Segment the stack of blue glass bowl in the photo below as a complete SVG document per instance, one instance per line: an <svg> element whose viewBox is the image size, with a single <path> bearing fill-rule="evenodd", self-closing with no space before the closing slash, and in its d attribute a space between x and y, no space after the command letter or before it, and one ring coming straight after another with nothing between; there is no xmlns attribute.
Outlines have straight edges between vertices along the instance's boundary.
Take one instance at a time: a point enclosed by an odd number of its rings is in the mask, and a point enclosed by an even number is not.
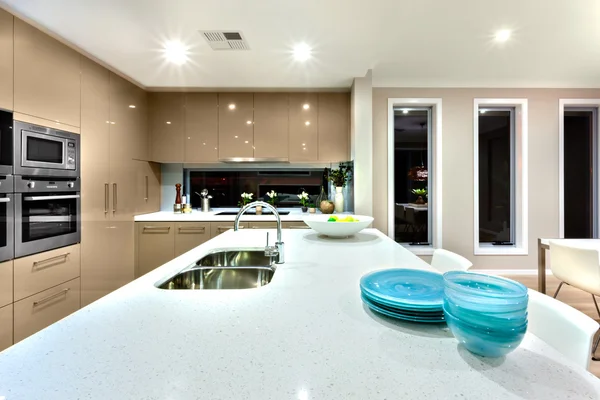
<svg viewBox="0 0 600 400"><path fill-rule="evenodd" d="M527 309L528 299L527 288L520 283L504 278L469 272L453 271L444 274L444 298L443 309L446 321L454 336L471 352L485 357L502 357L517 348L523 339L527 329Z"/></svg>

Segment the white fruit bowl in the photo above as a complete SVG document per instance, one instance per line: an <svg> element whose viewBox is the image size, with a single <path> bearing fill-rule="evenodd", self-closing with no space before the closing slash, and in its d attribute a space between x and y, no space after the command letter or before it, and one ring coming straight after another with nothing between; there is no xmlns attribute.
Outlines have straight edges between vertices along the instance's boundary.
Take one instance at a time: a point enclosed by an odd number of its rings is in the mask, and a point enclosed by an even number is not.
<svg viewBox="0 0 600 400"><path fill-rule="evenodd" d="M304 222L312 229L321 234L331 237L347 237L355 234L368 227L373 222L374 218L369 216L357 215L352 215L353 218L359 220L355 222L328 222L328 219L333 215L315 215L305 217ZM343 214L334 214L341 219L347 216Z"/></svg>

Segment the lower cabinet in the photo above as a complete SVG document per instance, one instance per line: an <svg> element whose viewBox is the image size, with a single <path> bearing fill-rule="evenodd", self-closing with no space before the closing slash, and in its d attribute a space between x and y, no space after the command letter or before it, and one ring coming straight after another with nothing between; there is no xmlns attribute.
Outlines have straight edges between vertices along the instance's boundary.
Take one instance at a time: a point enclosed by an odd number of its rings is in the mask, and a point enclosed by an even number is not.
<svg viewBox="0 0 600 400"><path fill-rule="evenodd" d="M289 222L283 222L282 225L283 229L310 229L310 227L303 222L301 221L293 221Z"/></svg>
<svg viewBox="0 0 600 400"><path fill-rule="evenodd" d="M13 302L13 260L0 263L0 307L2 307Z"/></svg>
<svg viewBox="0 0 600 400"><path fill-rule="evenodd" d="M175 251L174 256L176 257L198 246L207 241L211 238L210 227L210 223L206 222L186 222L184 223L175 223Z"/></svg>
<svg viewBox="0 0 600 400"><path fill-rule="evenodd" d="M13 344L13 304L10 304L0 308L0 351L1 351L9 347Z"/></svg>
<svg viewBox="0 0 600 400"><path fill-rule="evenodd" d="M76 311L80 308L80 279L76 278L21 300L14 303L14 343L18 342L54 323Z"/></svg>
<svg viewBox="0 0 600 400"><path fill-rule="evenodd" d="M261 221L257 222L248 222L248 227L251 229L273 229L277 228L277 222L275 221Z"/></svg>
<svg viewBox="0 0 600 400"><path fill-rule="evenodd" d="M211 222L211 238L213 238L229 230L234 229L234 223L233 221L231 222ZM240 222L239 224L239 228L241 229L248 228L249 224L248 222Z"/></svg>
<svg viewBox="0 0 600 400"><path fill-rule="evenodd" d="M136 277L142 276L160 266L173 259L175 250L175 231L173 222L146 222L137 224L136 230L137 240L137 260Z"/></svg>

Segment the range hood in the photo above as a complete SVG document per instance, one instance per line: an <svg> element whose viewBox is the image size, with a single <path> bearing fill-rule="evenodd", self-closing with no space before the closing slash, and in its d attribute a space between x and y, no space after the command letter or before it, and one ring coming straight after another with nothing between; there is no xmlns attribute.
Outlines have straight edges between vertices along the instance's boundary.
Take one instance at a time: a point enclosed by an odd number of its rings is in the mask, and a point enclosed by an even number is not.
<svg viewBox="0 0 600 400"><path fill-rule="evenodd" d="M230 158L223 158L219 159L220 162L227 163L289 163L289 158L258 158L250 157L246 158L242 157L232 157Z"/></svg>

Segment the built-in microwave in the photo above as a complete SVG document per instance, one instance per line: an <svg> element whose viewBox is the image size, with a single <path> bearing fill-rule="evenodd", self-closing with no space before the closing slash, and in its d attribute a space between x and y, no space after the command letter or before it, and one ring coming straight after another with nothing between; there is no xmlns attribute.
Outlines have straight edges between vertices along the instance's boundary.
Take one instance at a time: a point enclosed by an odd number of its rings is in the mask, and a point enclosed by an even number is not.
<svg viewBox="0 0 600 400"><path fill-rule="evenodd" d="M23 176L80 177L80 162L79 158L80 150L79 135L72 133L14 120L14 163L13 174Z"/></svg>

